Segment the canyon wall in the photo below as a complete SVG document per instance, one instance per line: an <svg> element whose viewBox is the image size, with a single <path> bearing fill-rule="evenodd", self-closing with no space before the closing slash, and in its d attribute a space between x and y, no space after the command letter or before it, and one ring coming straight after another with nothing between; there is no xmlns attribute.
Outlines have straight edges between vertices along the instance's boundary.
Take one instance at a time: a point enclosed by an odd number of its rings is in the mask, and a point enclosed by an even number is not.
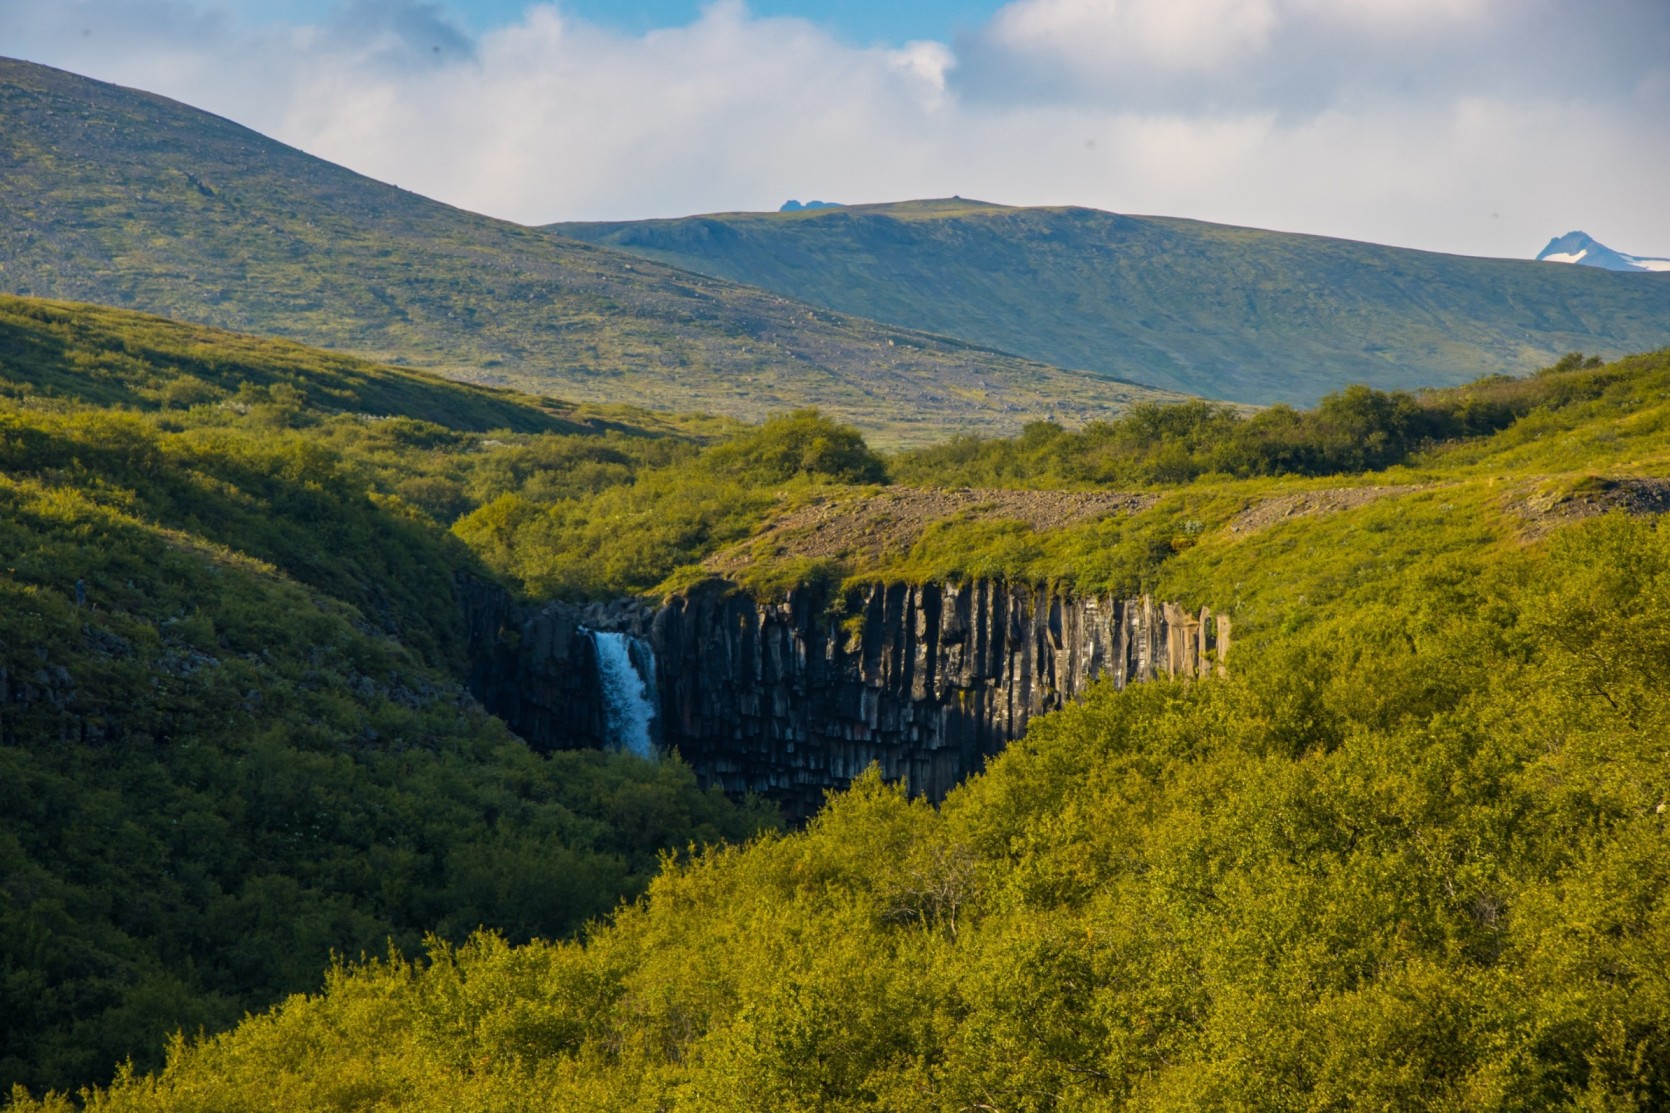
<svg viewBox="0 0 1670 1113"><path fill-rule="evenodd" d="M1161 676L1197 676L1221 667L1229 645L1228 618L1143 598L1083 597L1031 586L976 582L965 585L875 585L849 592L833 609L825 592L799 589L780 602L762 603L714 585L654 607L635 601L585 605L553 604L522 617L483 586L470 612L476 696L539 749L607 745L610 726L601 703L597 652L588 630L623 631L654 653L654 732L659 746L677 749L705 783L770 797L796 820L815 812L828 789L842 787L870 764L935 800L1023 731L1029 718L1079 697L1093 680L1106 677L1117 686Z"/></svg>

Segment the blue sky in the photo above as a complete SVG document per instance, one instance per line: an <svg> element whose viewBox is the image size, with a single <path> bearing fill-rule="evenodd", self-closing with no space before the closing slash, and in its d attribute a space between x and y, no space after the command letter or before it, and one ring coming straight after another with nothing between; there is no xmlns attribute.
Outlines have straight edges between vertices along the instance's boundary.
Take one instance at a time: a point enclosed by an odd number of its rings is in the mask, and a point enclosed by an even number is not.
<svg viewBox="0 0 1670 1113"><path fill-rule="evenodd" d="M797 16L831 27L842 39L855 43L888 42L898 44L917 39L945 39L960 31L970 30L985 22L1001 4L950 0L837 0L822 3L785 0L756 0L748 6L759 16ZM622 2L611 0L584 0L566 5L571 10L592 20L635 31L688 23L699 15L702 5L692 0L641 0ZM461 17L477 25L485 25L518 13L521 0L475 0L454 5Z"/></svg>
<svg viewBox="0 0 1670 1113"><path fill-rule="evenodd" d="M1013 204L1075 204L1122 212L1172 215L1461 253L1530 258L1552 237L1580 228L1622 252L1670 257L1670 0L855 0L637 0L0 0L0 52L160 93L217 113L332 161L462 207L526 223L775 208L789 198L860 202L957 195Z"/></svg>
<svg viewBox="0 0 1670 1113"><path fill-rule="evenodd" d="M899 44L916 39L947 39L980 26L1000 7L1001 3L972 0L828 0L824 3L788 0L754 0L748 8L759 17L794 16L823 25L847 42L863 45L879 42ZM686 25L700 17L704 0L566 0L559 7L589 21L631 32ZM530 0L447 0L437 6L458 25L476 34L518 21ZM306 22L328 20L337 0L233 0L233 5L249 20Z"/></svg>

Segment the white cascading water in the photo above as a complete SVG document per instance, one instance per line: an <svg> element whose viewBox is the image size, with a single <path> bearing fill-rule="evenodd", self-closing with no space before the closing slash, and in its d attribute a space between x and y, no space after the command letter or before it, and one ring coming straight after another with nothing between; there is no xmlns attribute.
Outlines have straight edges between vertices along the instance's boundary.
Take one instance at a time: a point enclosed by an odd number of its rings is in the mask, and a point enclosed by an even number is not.
<svg viewBox="0 0 1670 1113"><path fill-rule="evenodd" d="M643 639L634 638L630 640L629 651L631 662L643 681L651 720L655 717L656 704L659 692L655 654L652 646Z"/></svg>
<svg viewBox="0 0 1670 1113"><path fill-rule="evenodd" d="M624 633L586 630L595 648L610 746L626 750L646 759L655 759L656 751L651 732L651 724L656 714L654 702L655 686L654 654L650 647ZM644 670L642 675L634 661L635 655L642 661Z"/></svg>

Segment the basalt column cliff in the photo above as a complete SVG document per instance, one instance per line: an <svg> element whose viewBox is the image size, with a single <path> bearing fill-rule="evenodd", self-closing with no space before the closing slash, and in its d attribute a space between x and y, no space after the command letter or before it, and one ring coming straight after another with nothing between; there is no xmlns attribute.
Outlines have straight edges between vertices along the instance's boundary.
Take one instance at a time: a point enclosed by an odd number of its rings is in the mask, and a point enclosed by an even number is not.
<svg viewBox="0 0 1670 1113"><path fill-rule="evenodd" d="M547 748L606 745L609 731L594 631L620 631L635 638L653 688L656 739L663 748L677 748L704 781L733 793L754 792L778 801L794 819L812 814L828 789L843 786L870 764L935 800L1023 731L1028 718L1074 699L1095 679L1106 677L1118 686L1159 676L1196 676L1221 667L1229 645L1228 619L1142 598L1075 596L1024 586L976 582L967 585L875 586L851 592L833 609L825 593L803 588L779 603L764 603L719 588L701 589L655 609L635 601L583 606L553 604L525 618L481 591L471 607L477 696L536 747Z"/></svg>

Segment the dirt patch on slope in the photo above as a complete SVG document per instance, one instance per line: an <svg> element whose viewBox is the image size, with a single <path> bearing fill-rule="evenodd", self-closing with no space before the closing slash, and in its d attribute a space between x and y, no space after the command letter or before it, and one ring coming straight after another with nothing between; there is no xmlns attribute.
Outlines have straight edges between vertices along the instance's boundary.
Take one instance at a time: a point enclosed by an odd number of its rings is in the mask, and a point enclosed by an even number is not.
<svg viewBox="0 0 1670 1113"><path fill-rule="evenodd" d="M1413 485L1380 486L1320 489L1262 499L1248 507L1231 521L1228 528L1231 533L1244 533L1259 530L1292 518L1353 509L1385 497L1407 493L1420 489Z"/></svg>
<svg viewBox="0 0 1670 1113"><path fill-rule="evenodd" d="M1036 531L1058 528L1112 515L1136 513L1154 504L1156 495L1109 492L1045 491L982 489L887 488L868 495L841 497L793 509L772 521L755 539L713 555L704 565L720 575L735 572L751 563L757 554L779 557L834 558L864 562L909 550L930 525L960 515L1023 521Z"/></svg>
<svg viewBox="0 0 1670 1113"><path fill-rule="evenodd" d="M1528 522L1534 535L1540 535L1556 524L1600 515L1615 510L1634 515L1656 515L1670 512L1670 477L1591 477L1570 489L1522 495L1513 500L1510 507Z"/></svg>

